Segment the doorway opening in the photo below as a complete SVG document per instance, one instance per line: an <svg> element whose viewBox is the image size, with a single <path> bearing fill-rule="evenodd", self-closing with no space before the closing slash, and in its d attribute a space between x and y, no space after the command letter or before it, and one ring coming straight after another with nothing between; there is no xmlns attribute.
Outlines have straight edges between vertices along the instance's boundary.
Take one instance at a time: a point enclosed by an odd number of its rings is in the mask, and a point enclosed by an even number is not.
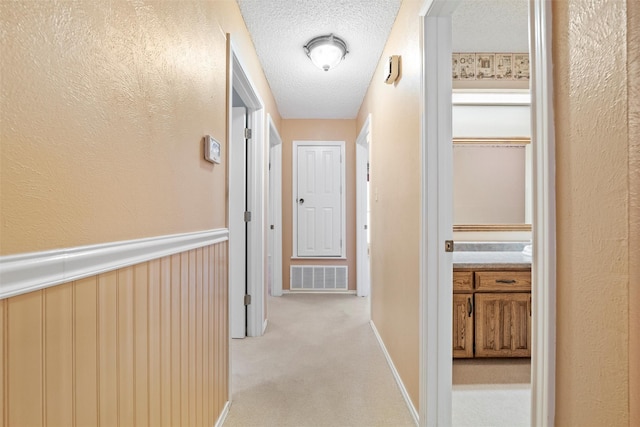
<svg viewBox="0 0 640 427"><path fill-rule="evenodd" d="M421 326L420 359L420 425L451 425L452 381L452 254L447 251L446 240L452 240L452 99L451 66L452 62L451 29L451 16L460 0L426 0L423 6L423 101L422 206L421 289L420 304ZM533 262L532 310L533 316L532 334L531 393L531 425L553 425L555 390L555 221L553 159L554 153L550 40L551 16L550 5L541 1L530 2L529 18L531 73L532 172L533 200L532 218Z"/></svg>
<svg viewBox="0 0 640 427"><path fill-rule="evenodd" d="M366 297L370 296L370 260L369 251L370 233L369 226L370 222L369 217L370 208L369 203L369 178L370 162L369 157L371 136L371 115L369 115L362 128L356 140L356 223L357 230L356 233L357 257L356 261L357 271L357 296Z"/></svg>
<svg viewBox="0 0 640 427"><path fill-rule="evenodd" d="M269 187L269 203L268 212L269 216L268 243L269 252L268 257L268 287L266 295L277 296L282 296L282 276L282 230L282 140L270 115L268 115L268 131L269 161L268 165ZM267 299L265 296L265 303Z"/></svg>
<svg viewBox="0 0 640 427"><path fill-rule="evenodd" d="M230 337L235 338L243 338L247 336L259 336L263 334L265 322L264 282L265 284L264 214L266 207L264 183L266 179L264 136L262 131L264 122L264 111L262 102L236 54L233 45L228 35L229 68L228 107L229 111L228 160L229 211L228 215L229 235L229 271Z"/></svg>

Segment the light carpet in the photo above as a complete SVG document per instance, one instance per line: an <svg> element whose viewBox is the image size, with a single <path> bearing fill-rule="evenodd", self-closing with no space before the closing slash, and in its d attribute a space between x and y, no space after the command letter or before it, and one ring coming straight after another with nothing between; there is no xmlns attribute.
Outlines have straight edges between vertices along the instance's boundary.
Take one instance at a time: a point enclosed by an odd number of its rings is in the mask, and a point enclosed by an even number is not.
<svg viewBox="0 0 640 427"><path fill-rule="evenodd" d="M287 294L282 297L269 298L269 321L265 336L232 341L232 404L224 427L275 426L415 426L413 420L369 324L369 303L367 298L335 294Z"/></svg>
<svg viewBox="0 0 640 427"><path fill-rule="evenodd" d="M531 413L530 407L531 391L530 384L474 384L470 385L454 385L452 395L452 426L457 427L527 427L531 425L530 417Z"/></svg>

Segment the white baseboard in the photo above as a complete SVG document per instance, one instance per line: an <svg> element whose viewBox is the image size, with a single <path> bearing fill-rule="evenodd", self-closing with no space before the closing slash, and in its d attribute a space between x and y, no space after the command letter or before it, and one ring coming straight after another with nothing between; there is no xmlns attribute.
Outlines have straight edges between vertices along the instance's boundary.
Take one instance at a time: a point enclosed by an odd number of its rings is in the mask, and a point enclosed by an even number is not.
<svg viewBox="0 0 640 427"><path fill-rule="evenodd" d="M214 244L228 240L228 229L216 229L197 232L187 233L69 248L0 257L0 299L6 298L97 275L105 272L123 268L163 257Z"/></svg>
<svg viewBox="0 0 640 427"><path fill-rule="evenodd" d="M265 332L268 325L268 319L265 319L263 323L262 335L264 335Z"/></svg>
<svg viewBox="0 0 640 427"><path fill-rule="evenodd" d="M218 419L215 424L215 427L222 427L228 415L231 403L230 401L227 401Z"/></svg>
<svg viewBox="0 0 640 427"><path fill-rule="evenodd" d="M370 325L384 355L395 379L397 384L399 387L406 404L416 425L419 425L419 417L418 412L412 402L407 391L397 370L379 334L375 325L371 319Z"/></svg>

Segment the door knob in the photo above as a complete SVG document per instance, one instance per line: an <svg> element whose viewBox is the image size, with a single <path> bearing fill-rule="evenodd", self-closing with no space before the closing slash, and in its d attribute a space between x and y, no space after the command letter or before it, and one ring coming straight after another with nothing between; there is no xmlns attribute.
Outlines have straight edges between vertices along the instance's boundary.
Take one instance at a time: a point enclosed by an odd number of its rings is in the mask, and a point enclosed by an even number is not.
<svg viewBox="0 0 640 427"><path fill-rule="evenodd" d="M299 200L299 204L304 204L304 199L302 198L300 199Z"/></svg>

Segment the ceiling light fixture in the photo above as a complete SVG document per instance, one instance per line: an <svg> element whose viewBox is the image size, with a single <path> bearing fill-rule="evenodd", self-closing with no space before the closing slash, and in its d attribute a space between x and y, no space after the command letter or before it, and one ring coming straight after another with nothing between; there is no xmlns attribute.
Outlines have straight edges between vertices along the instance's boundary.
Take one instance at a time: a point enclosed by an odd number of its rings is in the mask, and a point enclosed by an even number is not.
<svg viewBox="0 0 640 427"><path fill-rule="evenodd" d="M336 67L342 60L348 52L346 43L342 39L331 34L328 35L318 36L309 41L304 47L305 53L317 67L326 71Z"/></svg>

